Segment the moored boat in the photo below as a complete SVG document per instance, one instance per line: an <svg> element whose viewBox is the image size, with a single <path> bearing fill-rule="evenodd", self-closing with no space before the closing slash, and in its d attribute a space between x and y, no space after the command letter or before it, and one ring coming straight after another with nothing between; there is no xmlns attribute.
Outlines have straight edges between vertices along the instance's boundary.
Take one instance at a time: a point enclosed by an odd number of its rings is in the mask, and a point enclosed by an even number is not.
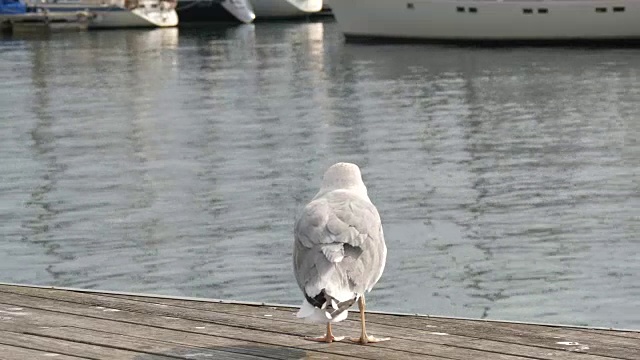
<svg viewBox="0 0 640 360"><path fill-rule="evenodd" d="M532 41L619 40L640 39L640 1L634 0L419 0L333 0L329 4L340 29L347 38L399 38L456 41Z"/></svg>
<svg viewBox="0 0 640 360"><path fill-rule="evenodd" d="M251 5L255 13L258 20L262 19L277 18L295 18L304 17L321 11L323 7L323 0L250 0Z"/></svg>
<svg viewBox="0 0 640 360"><path fill-rule="evenodd" d="M39 10L51 12L63 12L86 11L93 15L89 22L89 28L120 28L143 27L173 27L178 25L178 16L175 10L176 0L45 0L27 3L29 6Z"/></svg>

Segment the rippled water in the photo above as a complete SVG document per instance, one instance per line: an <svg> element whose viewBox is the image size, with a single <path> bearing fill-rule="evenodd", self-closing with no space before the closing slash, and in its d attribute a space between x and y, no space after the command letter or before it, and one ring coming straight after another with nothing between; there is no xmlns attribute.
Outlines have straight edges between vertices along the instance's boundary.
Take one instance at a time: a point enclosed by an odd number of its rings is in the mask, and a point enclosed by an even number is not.
<svg viewBox="0 0 640 360"><path fill-rule="evenodd" d="M389 251L387 270L368 301L373 309L501 319L640 328L640 49L533 48L499 49L419 45L362 45L345 43L332 21L308 23L259 24L227 28L97 32L57 34L43 40L12 38L0 42L0 281L298 304L301 298L291 271L292 226L295 214L315 194L324 168L339 160L359 163L372 197L382 214Z"/></svg>

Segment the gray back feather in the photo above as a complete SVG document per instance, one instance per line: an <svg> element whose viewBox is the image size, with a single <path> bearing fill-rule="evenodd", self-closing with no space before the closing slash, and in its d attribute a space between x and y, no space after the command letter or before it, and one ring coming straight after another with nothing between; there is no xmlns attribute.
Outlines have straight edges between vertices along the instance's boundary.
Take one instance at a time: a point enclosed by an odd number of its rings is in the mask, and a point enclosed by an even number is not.
<svg viewBox="0 0 640 360"><path fill-rule="evenodd" d="M310 286L319 289L330 286L343 290L347 289L356 294L362 294L373 287L380 277L385 265L387 248L386 250L379 212L366 196L350 190L334 190L325 193L311 202L305 207L295 225L294 262L294 271L298 284L303 291ZM311 297L317 294L306 294Z"/></svg>

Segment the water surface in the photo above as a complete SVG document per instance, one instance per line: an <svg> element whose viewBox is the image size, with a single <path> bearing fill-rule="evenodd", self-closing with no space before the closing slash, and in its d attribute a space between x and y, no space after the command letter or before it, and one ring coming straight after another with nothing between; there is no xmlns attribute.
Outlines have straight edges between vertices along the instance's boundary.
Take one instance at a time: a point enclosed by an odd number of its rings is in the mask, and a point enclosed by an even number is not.
<svg viewBox="0 0 640 360"><path fill-rule="evenodd" d="M338 160L360 164L370 195L382 215L389 252L387 270L367 302L377 310L631 328L640 328L640 49L482 48L421 45L364 45L345 43L332 21L305 23L265 23L227 28L165 29L149 31L114 31L56 34L44 39L5 38L0 43L0 263L0 281L298 304L301 297L291 271L292 230L295 214L316 193L323 170Z"/></svg>

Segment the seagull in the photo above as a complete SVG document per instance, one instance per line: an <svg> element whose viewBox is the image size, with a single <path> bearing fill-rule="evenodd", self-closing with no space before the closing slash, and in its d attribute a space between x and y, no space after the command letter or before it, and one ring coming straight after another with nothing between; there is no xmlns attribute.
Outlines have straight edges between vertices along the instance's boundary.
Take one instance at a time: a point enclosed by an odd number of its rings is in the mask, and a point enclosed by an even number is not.
<svg viewBox="0 0 640 360"><path fill-rule="evenodd" d="M353 342L363 344L389 340L389 338L377 338L367 334L365 324L365 292L369 292L381 277L385 266L387 252L379 213L369 198L358 165L341 162L333 165L326 170L319 192L315 196L304 208L295 223L293 259L295 278L305 297L296 317L317 323L326 323L326 335L318 337L309 337L305 339L330 343L345 339L333 335L331 328L332 323L341 321L347 318L348 310L354 303L358 302L361 324L361 336L357 338L349 338Z"/></svg>

